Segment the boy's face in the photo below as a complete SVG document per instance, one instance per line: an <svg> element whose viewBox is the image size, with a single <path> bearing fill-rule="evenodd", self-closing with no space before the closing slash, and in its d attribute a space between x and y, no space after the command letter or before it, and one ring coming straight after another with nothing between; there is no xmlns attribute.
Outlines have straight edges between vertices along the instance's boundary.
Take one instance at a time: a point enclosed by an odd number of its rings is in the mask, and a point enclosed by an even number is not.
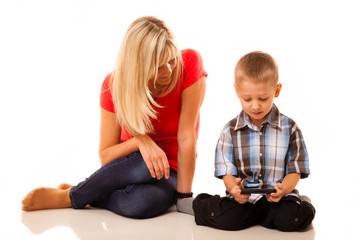
<svg viewBox="0 0 360 240"><path fill-rule="evenodd" d="M234 85L237 95L240 100L243 109L250 118L254 124L259 127L266 119L272 108L273 102L274 97L278 97L282 86L280 83L276 85L266 82L262 82L258 83L254 81L245 79Z"/></svg>

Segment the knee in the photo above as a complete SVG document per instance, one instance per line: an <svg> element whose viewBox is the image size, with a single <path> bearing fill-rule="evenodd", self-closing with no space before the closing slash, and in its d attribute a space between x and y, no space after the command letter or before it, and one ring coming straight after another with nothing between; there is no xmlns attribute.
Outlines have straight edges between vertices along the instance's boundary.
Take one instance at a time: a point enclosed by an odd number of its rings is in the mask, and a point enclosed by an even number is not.
<svg viewBox="0 0 360 240"><path fill-rule="evenodd" d="M153 185L148 184L146 185L133 185L127 189L128 191L128 196L127 200L119 203L120 206L117 207L116 212L121 215L132 218L141 219L151 218L161 214L171 207L174 203L174 191L171 189L168 190L164 189L162 191L158 189L155 190Z"/></svg>
<svg viewBox="0 0 360 240"><path fill-rule="evenodd" d="M193 202L193 208L195 217L195 221L197 225L201 225L208 226L225 230L240 230L246 228L254 224L251 217L252 206L248 204L244 204L240 205L235 200L225 197L221 197L217 195L212 196L208 194L199 194Z"/></svg>
<svg viewBox="0 0 360 240"><path fill-rule="evenodd" d="M278 208L282 211L277 211L277 215L272 218L271 228L276 228L282 231L301 231L307 228L311 223L315 216L315 209L311 203L297 199L293 201L289 201L280 208Z"/></svg>
<svg viewBox="0 0 360 240"><path fill-rule="evenodd" d="M132 218L141 219L145 219L154 217L159 215L163 213L168 209L174 204L174 202L166 201L163 200L165 199L160 199L160 201L156 201L152 199L145 198L142 198L135 201L133 206L126 209L123 215Z"/></svg>
<svg viewBox="0 0 360 240"><path fill-rule="evenodd" d="M123 172L123 174L127 179L131 179L130 183L135 184L137 184L147 182L151 182L155 179L152 178L150 173L145 163L141 154L137 151L130 154L124 157L119 158L109 163L102 168L112 168L113 170L113 174L116 176L114 177L118 176L119 171Z"/></svg>
<svg viewBox="0 0 360 240"><path fill-rule="evenodd" d="M301 201L298 214L299 216L298 220L299 224L297 226L297 231L301 231L306 229L312 222L315 216L316 211L313 205L309 202L305 201Z"/></svg>
<svg viewBox="0 0 360 240"><path fill-rule="evenodd" d="M128 174L132 179L132 183L135 184L146 182L151 182L155 180L151 175L149 169L148 169L146 164L143 159L142 155L138 152L134 152L127 156L128 160Z"/></svg>
<svg viewBox="0 0 360 240"><path fill-rule="evenodd" d="M153 212L151 208L144 202L146 201L137 200L137 201L133 203L133 205L123 209L120 210L122 211L116 212L120 215L131 218L138 219L143 219L155 217L157 214Z"/></svg>

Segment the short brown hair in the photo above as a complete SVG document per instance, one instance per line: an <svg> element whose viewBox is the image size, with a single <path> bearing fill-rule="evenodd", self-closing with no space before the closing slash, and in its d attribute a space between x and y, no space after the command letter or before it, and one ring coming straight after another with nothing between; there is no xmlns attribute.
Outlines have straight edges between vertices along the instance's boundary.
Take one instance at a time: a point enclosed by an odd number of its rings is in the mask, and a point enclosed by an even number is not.
<svg viewBox="0 0 360 240"><path fill-rule="evenodd" d="M235 84L238 84L242 80L246 79L250 79L254 80L258 82L262 82L267 81L271 83L277 84L279 78L278 73L278 68L277 64L272 56L266 53L259 51L255 51L247 54L240 58L236 65L235 70Z"/></svg>

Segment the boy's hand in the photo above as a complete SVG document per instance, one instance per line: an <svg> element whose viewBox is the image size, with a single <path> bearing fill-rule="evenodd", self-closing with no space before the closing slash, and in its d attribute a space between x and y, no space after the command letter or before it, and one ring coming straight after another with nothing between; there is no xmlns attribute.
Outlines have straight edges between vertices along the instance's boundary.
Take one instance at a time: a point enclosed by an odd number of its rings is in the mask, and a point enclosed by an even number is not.
<svg viewBox="0 0 360 240"><path fill-rule="evenodd" d="M277 183L276 187L275 185L276 193L267 194L266 197L269 202L279 202L283 196L284 194L283 188L283 184L279 183Z"/></svg>
<svg viewBox="0 0 360 240"><path fill-rule="evenodd" d="M247 202L251 194L241 194L241 188L243 188L242 184L241 183L241 178L236 178L235 180L236 184L232 189L230 192L230 193L238 203L243 204Z"/></svg>

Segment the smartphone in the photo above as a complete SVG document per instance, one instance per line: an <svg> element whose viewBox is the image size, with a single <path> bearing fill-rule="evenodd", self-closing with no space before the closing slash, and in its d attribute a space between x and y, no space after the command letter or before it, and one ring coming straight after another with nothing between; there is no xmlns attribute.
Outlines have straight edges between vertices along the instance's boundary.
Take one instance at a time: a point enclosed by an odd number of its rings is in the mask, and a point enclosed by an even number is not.
<svg viewBox="0 0 360 240"><path fill-rule="evenodd" d="M250 188L242 188L241 191L242 194L265 194L276 193L276 189L266 189Z"/></svg>

